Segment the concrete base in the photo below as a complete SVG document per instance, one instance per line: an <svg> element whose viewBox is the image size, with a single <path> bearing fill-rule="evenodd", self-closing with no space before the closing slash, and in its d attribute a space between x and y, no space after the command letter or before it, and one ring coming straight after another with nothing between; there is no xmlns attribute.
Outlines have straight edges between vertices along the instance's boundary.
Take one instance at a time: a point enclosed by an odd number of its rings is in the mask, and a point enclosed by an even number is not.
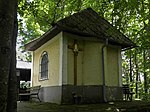
<svg viewBox="0 0 150 112"><path fill-rule="evenodd" d="M102 94L101 90L102 92L102 87L100 86L94 85L90 86L92 85L88 86L78 86L68 85L64 85L62 91L62 103L73 103L73 97L72 93L77 93L75 94L80 95L82 96L81 103L95 103L102 102Z"/></svg>
<svg viewBox="0 0 150 112"><path fill-rule="evenodd" d="M123 100L123 96L122 87L114 87L106 86L106 97L107 101L122 101Z"/></svg>
<svg viewBox="0 0 150 112"><path fill-rule="evenodd" d="M49 102L54 103L61 104L61 95L62 91L60 90L62 90L62 86L49 86L47 87L42 87L40 90L39 97L40 95L40 100L43 102Z"/></svg>
<svg viewBox="0 0 150 112"><path fill-rule="evenodd" d="M94 85L78 86L68 85L64 85L62 86L56 86L42 87L40 91L40 97L41 101L46 102L56 103L61 104L73 104L74 102L74 100L73 93L77 94L75 95L77 96L81 96L81 100L80 103L97 103L104 102L103 95L102 89L103 91L102 85ZM107 101L111 101L122 100L122 88L120 87L111 87L106 86L105 88L106 92L105 91L106 99Z"/></svg>
<svg viewBox="0 0 150 112"><path fill-rule="evenodd" d="M64 85L62 89L62 103L69 103L69 104L74 102L74 100L72 94L73 93L77 93L75 94L80 95L82 96L81 103L97 103L104 102L103 94L102 89L103 91L102 85L95 85L81 86L65 85ZM106 101L111 101L122 100L122 88L120 87L113 87L107 86L105 87L106 93L105 91L106 95L105 95L106 97Z"/></svg>

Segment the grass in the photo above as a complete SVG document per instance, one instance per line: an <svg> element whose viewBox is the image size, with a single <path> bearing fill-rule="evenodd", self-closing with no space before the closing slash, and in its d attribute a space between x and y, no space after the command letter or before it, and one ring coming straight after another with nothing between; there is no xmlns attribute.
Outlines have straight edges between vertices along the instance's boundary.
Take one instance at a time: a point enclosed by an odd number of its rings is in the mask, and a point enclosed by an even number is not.
<svg viewBox="0 0 150 112"><path fill-rule="evenodd" d="M45 103L29 102L19 102L18 105L18 112L138 112L149 112L150 110L150 102L139 101L135 101L129 102L126 101L122 102L111 102L107 103L93 104L88 104L72 105L61 105L49 103Z"/></svg>

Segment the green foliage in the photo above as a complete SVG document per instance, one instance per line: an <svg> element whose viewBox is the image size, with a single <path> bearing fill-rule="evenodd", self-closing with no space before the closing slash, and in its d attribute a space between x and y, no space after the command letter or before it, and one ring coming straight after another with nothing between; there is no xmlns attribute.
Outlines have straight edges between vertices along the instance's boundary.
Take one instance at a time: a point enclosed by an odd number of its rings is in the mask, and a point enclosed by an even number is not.
<svg viewBox="0 0 150 112"><path fill-rule="evenodd" d="M131 55L129 50L123 52L123 60L122 58L123 66L123 82L126 83L130 83L134 85L135 87L137 83L137 86L134 90L135 91L137 87L137 91L136 95L137 94L141 99L141 93L144 93L145 95L150 94L149 91L145 91L146 89L149 90L150 84L149 86L150 78L150 42L150 1L148 0L93 0L39 0L20 0L19 3L18 7L18 11L19 19L18 17L19 25L19 35L23 38L22 45L22 46L26 43L40 36L51 27L52 24L61 19L72 14L88 7L90 7L94 9L101 16L102 16L127 36L134 42L135 42L138 47L131 50ZM132 82L130 82L130 76L132 76ZM130 61L131 58L131 63ZM140 89L143 88L145 89Z"/></svg>

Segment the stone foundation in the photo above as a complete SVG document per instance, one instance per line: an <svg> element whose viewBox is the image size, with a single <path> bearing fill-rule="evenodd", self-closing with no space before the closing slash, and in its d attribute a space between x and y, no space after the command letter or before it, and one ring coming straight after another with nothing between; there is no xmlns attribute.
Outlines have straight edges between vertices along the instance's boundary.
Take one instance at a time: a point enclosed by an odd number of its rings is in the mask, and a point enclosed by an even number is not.
<svg viewBox="0 0 150 112"><path fill-rule="evenodd" d="M102 85L94 85L78 86L68 85L64 85L62 86L56 86L42 87L40 91L40 97L41 101L46 102L56 103L61 104L71 104L75 103L75 99L73 98L78 98L79 95L81 97L81 101L78 102L81 103L97 103L104 102L103 98ZM111 101L122 100L122 88L120 87L114 87L106 86L106 99L107 101Z"/></svg>
<svg viewBox="0 0 150 112"><path fill-rule="evenodd" d="M62 93L61 89L62 91L62 86L50 86L48 87L42 87L40 90L39 97L40 95L40 100L43 102L49 102L54 103L61 104L61 91Z"/></svg>
<svg viewBox="0 0 150 112"><path fill-rule="evenodd" d="M76 86L68 85L64 85L62 88L62 103L69 103L69 104L74 102L74 100L72 94L72 93L76 93L77 95L82 96L81 103L97 103L104 102L103 96L102 87L101 85L97 85L81 86ZM106 99L107 101L111 101L122 100L122 88L120 87L110 87L106 86Z"/></svg>

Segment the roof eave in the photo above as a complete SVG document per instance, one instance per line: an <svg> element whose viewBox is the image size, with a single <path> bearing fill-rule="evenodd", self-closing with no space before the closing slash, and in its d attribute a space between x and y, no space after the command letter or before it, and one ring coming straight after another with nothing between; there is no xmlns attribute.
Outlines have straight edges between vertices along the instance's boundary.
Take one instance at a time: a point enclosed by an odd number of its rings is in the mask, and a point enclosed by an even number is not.
<svg viewBox="0 0 150 112"><path fill-rule="evenodd" d="M51 39L55 36L60 32L61 32L61 29L56 26L54 26L54 27L49 30L49 31L45 33L39 38L31 42L26 44L25 46L25 50L28 51L33 51L40 47L45 43Z"/></svg>
<svg viewBox="0 0 150 112"><path fill-rule="evenodd" d="M131 45L133 46L124 47L123 46L122 51L124 51L138 47L137 45Z"/></svg>

